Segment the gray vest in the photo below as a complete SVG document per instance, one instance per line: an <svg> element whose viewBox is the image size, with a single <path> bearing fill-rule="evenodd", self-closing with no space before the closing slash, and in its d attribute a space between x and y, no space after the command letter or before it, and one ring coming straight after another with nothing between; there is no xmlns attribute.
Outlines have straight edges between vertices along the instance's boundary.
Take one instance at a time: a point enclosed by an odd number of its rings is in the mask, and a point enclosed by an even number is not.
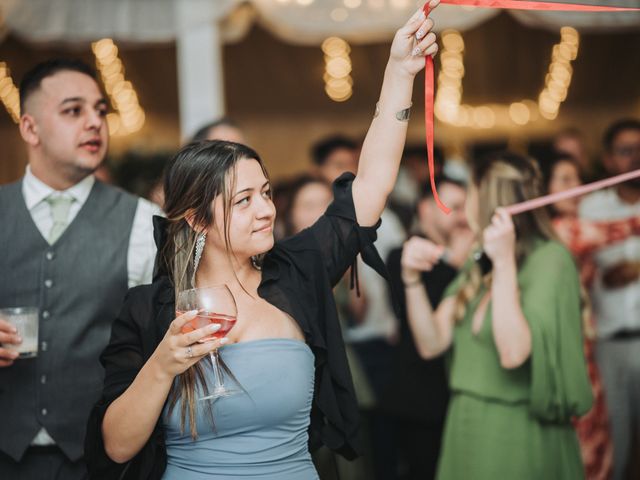
<svg viewBox="0 0 640 480"><path fill-rule="evenodd" d="M99 355L108 343L111 325L118 312L128 288L127 255L133 220L137 206L137 198L117 189L96 181L88 198L75 218L54 245L48 245L33 221L22 196L22 181L0 187L0 307L38 306L40 310L39 349L37 358L16 360L12 366L0 369L0 450L18 461L43 425L65 454L74 461L82 457L86 423L90 410L101 394L104 372L99 362Z"/></svg>

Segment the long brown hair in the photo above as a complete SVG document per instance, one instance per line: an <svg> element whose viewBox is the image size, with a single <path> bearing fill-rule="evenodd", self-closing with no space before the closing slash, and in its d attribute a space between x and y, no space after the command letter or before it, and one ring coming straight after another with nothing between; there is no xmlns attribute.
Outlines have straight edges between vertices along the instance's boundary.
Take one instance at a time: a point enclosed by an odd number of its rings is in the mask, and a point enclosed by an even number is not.
<svg viewBox="0 0 640 480"><path fill-rule="evenodd" d="M534 160L509 152L492 155L481 161L474 164L472 168L472 178L473 186L477 192L478 214L476 221L476 227L480 233L491 224L492 216L497 208L539 197L543 192L542 177L537 164ZM558 240L546 209L542 208L520 214L513 217L516 234L516 259L518 266L532 250L536 239ZM455 319L460 322L464 317L469 302L477 296L482 284L489 286L491 282L491 272L483 275L478 264L474 263L466 272L456 298Z"/></svg>
<svg viewBox="0 0 640 480"><path fill-rule="evenodd" d="M229 226L232 207L231 201L236 182L236 163L242 159L253 159L259 163L265 176L269 177L260 157L253 149L237 143L222 141L206 141L187 145L180 150L169 163L164 182L165 203L164 208L168 223L166 240L160 251L161 267L167 272L176 293L183 290L196 287L192 282L194 270L194 257L195 245L198 233L187 223L187 218L200 227L208 227L214 223L213 204L216 197L222 196L224 217L223 224L226 249L229 255L233 255L229 237ZM180 375L169 396L169 415L181 399L181 428L184 433L187 413L189 413L189 425L192 438L197 438L196 419L196 389L199 385L206 394L208 389L203 368L200 361ZM209 409L211 421L213 417Z"/></svg>

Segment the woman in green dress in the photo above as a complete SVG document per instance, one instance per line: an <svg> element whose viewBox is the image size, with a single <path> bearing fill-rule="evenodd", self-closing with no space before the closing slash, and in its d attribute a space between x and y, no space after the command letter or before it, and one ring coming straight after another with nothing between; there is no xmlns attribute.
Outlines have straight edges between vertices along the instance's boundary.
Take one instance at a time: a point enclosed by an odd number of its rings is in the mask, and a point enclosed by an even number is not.
<svg viewBox="0 0 640 480"><path fill-rule="evenodd" d="M437 477L441 480L507 479L520 480L569 480L585 478L578 443L571 419L587 412L591 406L592 396L584 359L581 314L582 306L578 273L571 255L556 238L546 211L542 209L512 217L501 207L539 196L542 190L538 167L531 160L505 152L475 166L467 202L467 217L492 265L488 272L483 272L478 262L469 261L447 292L446 298L434 313L431 309L419 277L421 271L430 269L442 253L442 249L423 239L411 238L404 247L402 262L409 321L418 351L427 359L449 350L452 399L449 407Z"/></svg>

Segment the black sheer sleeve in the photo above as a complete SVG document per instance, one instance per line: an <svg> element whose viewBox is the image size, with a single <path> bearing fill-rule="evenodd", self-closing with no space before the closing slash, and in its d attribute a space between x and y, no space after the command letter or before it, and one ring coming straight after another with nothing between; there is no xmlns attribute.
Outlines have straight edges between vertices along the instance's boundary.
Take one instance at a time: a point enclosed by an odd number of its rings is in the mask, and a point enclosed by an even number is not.
<svg viewBox="0 0 640 480"><path fill-rule="evenodd" d="M377 229L380 225L381 219L375 225L366 227L358 224L352 196L352 184L355 177L352 173L344 173L333 184L334 199L323 216L310 228L320 250L331 284L336 285L350 266L352 267L352 285L357 283L357 271L356 256L360 253L364 262L385 278L387 278L386 268L375 247L374 243L377 238Z"/></svg>

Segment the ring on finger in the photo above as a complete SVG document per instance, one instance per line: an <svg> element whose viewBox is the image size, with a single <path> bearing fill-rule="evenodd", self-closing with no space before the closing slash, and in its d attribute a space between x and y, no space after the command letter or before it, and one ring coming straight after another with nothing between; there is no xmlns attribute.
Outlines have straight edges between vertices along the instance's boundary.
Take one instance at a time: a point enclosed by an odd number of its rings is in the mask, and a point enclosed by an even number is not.
<svg viewBox="0 0 640 480"><path fill-rule="evenodd" d="M188 358L192 358L193 356L192 346L188 346L186 350L187 356Z"/></svg>

